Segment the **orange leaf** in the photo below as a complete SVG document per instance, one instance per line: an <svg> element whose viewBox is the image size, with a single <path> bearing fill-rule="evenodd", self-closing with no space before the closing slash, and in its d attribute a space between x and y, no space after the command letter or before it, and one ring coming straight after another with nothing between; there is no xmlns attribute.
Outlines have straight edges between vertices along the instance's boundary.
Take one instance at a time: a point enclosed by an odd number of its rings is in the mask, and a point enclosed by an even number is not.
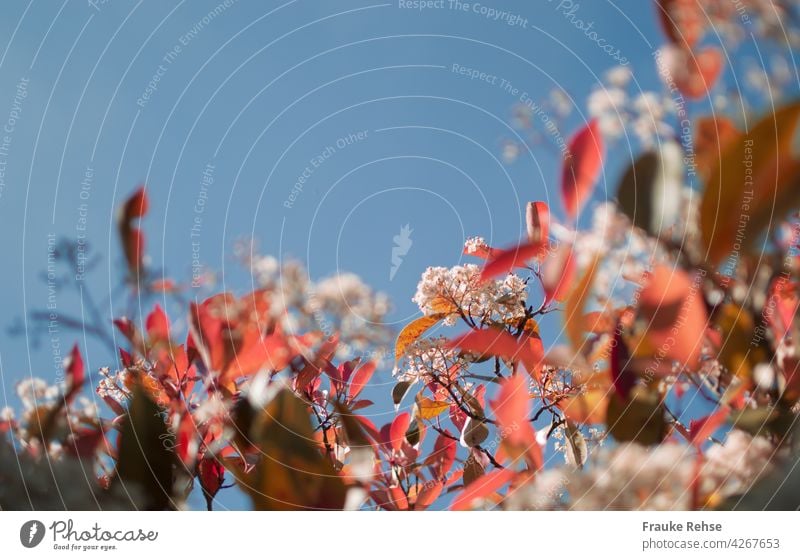
<svg viewBox="0 0 800 560"><path fill-rule="evenodd" d="M506 454L515 460L525 457L533 469L538 469L542 467L543 461L542 450L536 439L536 434L529 420L530 408L530 398L526 380L521 376L517 375L502 380L500 389L495 400L491 403L499 426L502 439L501 444Z"/></svg>
<svg viewBox="0 0 800 560"><path fill-rule="evenodd" d="M445 401L435 401L427 397L418 396L416 400L416 405L418 413L418 417L424 419L430 419L434 418L450 408L450 403Z"/></svg>
<svg viewBox="0 0 800 560"><path fill-rule="evenodd" d="M584 316L584 312L586 305L592 294L592 287L597 269L600 263L599 255L595 255L587 270L581 280L575 285L565 303L564 315L565 329L574 350L581 351L583 346L584 331L585 325L582 320Z"/></svg>
<svg viewBox="0 0 800 560"><path fill-rule="evenodd" d="M722 154L741 133L730 119L720 116L709 116L696 119L694 126L695 130L694 147L697 166L703 178L708 179L716 171L715 166L719 166L719 161Z"/></svg>
<svg viewBox="0 0 800 560"><path fill-rule="evenodd" d="M640 314L648 322L646 336L659 355L680 362L690 368L696 367L699 358L707 323L707 316L700 283L703 279L697 276L694 282L685 272L660 265L655 268L640 295Z"/></svg>
<svg viewBox="0 0 800 560"><path fill-rule="evenodd" d="M800 118L800 103L793 103L770 114L756 123L748 132L729 142L717 164L712 166L712 174L707 183L700 210L701 228L710 263L717 264L733 252L737 240L742 240L743 249L761 239L761 232L780 223L780 218L800 202L800 190L796 187L800 172L800 160L795 156L794 141ZM743 213L747 214L747 220L742 219Z"/></svg>
<svg viewBox="0 0 800 560"><path fill-rule="evenodd" d="M601 170L603 155L603 143L598 122L593 120L576 134L568 143L568 154L563 163L562 174L562 200L568 216L574 218L590 196Z"/></svg>
<svg viewBox="0 0 800 560"><path fill-rule="evenodd" d="M429 329L435 325L450 313L436 313L436 314L419 317L404 327L399 334L395 346L395 361L399 361L405 353L408 347L412 344Z"/></svg>

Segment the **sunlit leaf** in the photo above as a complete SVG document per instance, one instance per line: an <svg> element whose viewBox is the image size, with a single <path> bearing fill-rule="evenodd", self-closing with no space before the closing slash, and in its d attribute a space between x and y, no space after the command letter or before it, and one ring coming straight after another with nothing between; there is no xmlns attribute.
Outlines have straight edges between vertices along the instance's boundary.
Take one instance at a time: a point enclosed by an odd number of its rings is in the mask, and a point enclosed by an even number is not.
<svg viewBox="0 0 800 560"><path fill-rule="evenodd" d="M755 124L748 133L739 136L728 144L707 183L700 209L700 220L702 235L711 263L718 264L732 252L736 243L749 246L758 241L761 232L774 226L780 217L800 203L800 190L796 187L800 174L800 164L793 151L793 140L800 115L800 103L793 103L767 116Z"/></svg>
<svg viewBox="0 0 800 560"><path fill-rule="evenodd" d="M546 302L556 301L561 302L565 300L573 286L576 272L575 259L571 245L562 242L553 252L549 253L542 264L542 283L545 294Z"/></svg>
<svg viewBox="0 0 800 560"><path fill-rule="evenodd" d="M449 315L448 313L435 313L437 314L423 316L416 319L404 327L399 334L395 346L395 361L399 361L405 353L408 347L412 344L429 329Z"/></svg>
<svg viewBox="0 0 800 560"><path fill-rule="evenodd" d="M359 366L355 371L352 376L350 383L348 395L350 400L354 400L368 383L375 371L377 364L373 361L369 361Z"/></svg>
<svg viewBox="0 0 800 560"><path fill-rule="evenodd" d="M584 316L584 310L592 295L592 285L600 262L599 255L595 255L592 261L581 279L573 286L569 295L565 303L564 312L564 318L565 330L575 351L582 352L584 334L584 323L581 321Z"/></svg>
<svg viewBox="0 0 800 560"><path fill-rule="evenodd" d="M421 394L417 396L416 403L417 417L425 420L435 418L450 408L450 403L446 401L435 401L427 397L423 397Z"/></svg>

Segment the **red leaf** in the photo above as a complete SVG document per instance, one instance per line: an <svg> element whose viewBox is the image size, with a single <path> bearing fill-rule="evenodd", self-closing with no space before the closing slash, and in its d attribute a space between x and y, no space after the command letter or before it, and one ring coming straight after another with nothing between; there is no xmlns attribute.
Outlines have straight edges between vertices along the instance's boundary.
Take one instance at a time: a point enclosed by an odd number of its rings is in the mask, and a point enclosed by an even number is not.
<svg viewBox="0 0 800 560"><path fill-rule="evenodd" d="M207 499L212 498L217 494L224 481L225 470L218 460L212 456L202 458L198 466L198 476L201 486Z"/></svg>
<svg viewBox="0 0 800 560"><path fill-rule="evenodd" d="M118 319L114 319L113 323L118 329L129 341L133 342L136 334L135 326L131 320L125 317L123 317Z"/></svg>
<svg viewBox="0 0 800 560"><path fill-rule="evenodd" d="M691 99L697 99L708 95L709 91L713 88L721 73L723 67L724 59L722 52L719 48L711 46L704 48L697 53L676 47L666 47L662 56L662 63L665 68L664 74L673 80L675 85L682 94Z"/></svg>
<svg viewBox="0 0 800 560"><path fill-rule="evenodd" d="M550 218L549 207L545 202L538 201L528 203L526 209L526 220L528 239L530 243L540 243L545 244L548 242Z"/></svg>
<svg viewBox="0 0 800 560"><path fill-rule="evenodd" d="M452 348L459 348L464 351L477 354L503 357L513 361L520 361L531 375L535 375L539 368L540 362L543 356L536 353L535 346L529 344L527 337L523 341L519 341L505 331L490 328L479 330L473 330L448 342L447 347Z"/></svg>
<svg viewBox="0 0 800 560"><path fill-rule="evenodd" d="M661 24L665 33L671 42L679 46L691 48L695 45L703 33L705 26L705 16L698 0L657 0L657 8Z"/></svg>
<svg viewBox="0 0 800 560"><path fill-rule="evenodd" d="M141 185L128 199L124 205L122 219L127 222L145 216L149 209L149 200L147 195L145 186Z"/></svg>
<svg viewBox="0 0 800 560"><path fill-rule="evenodd" d="M563 163L562 176L562 196L564 207L568 216L574 218L590 196L601 170L603 155L603 143L597 120L592 120L587 126L582 129L568 142L568 154Z"/></svg>
<svg viewBox="0 0 800 560"><path fill-rule="evenodd" d="M389 432L390 441L388 442L395 451L399 450L405 440L405 435L410 425L411 417L408 412L403 412L394 419L391 425Z"/></svg>
<svg viewBox="0 0 800 560"><path fill-rule="evenodd" d="M419 493L416 500L414 510L423 510L430 506L439 496L443 488L443 483L439 481L434 482L427 482Z"/></svg>
<svg viewBox="0 0 800 560"><path fill-rule="evenodd" d="M170 279L162 279L151 282L150 286L150 290L157 292L166 293L179 292L179 287Z"/></svg>
<svg viewBox="0 0 800 560"><path fill-rule="evenodd" d="M153 310L147 317L145 326L151 341L163 340L168 341L169 339L169 321L163 309L157 304L156 304Z"/></svg>
<svg viewBox="0 0 800 560"><path fill-rule="evenodd" d="M148 212L149 202L143 185L124 203L119 215L119 230L123 250L129 270L137 277L141 269L144 252L144 235L133 223L142 217Z"/></svg>
<svg viewBox="0 0 800 560"><path fill-rule="evenodd" d="M119 348L120 359L122 364L125 368L132 366L134 362L131 354L122 348Z"/></svg>
<svg viewBox="0 0 800 560"><path fill-rule="evenodd" d="M690 368L695 367L699 359L707 323L707 315L702 292L702 277L696 277L694 281L684 272L661 265L655 268L640 293L640 315L648 322L646 335L653 347L657 349L659 356L678 361Z"/></svg>
<svg viewBox="0 0 800 560"><path fill-rule="evenodd" d="M576 267L572 249L570 245L562 244L552 253L548 257L543 264L542 269L542 283L547 303L554 301L564 301L568 295L574 283Z"/></svg>
<svg viewBox="0 0 800 560"><path fill-rule="evenodd" d="M730 413L729 407L723 407L713 413L697 420L691 420L689 428L689 432L692 444L699 447L703 443L722 425L725 423Z"/></svg>
<svg viewBox="0 0 800 560"><path fill-rule="evenodd" d="M84 364L77 344L75 344L69 356L64 361L64 367L66 374L67 393L64 399L69 403L80 390L85 380L85 375Z"/></svg>
<svg viewBox="0 0 800 560"><path fill-rule="evenodd" d="M507 274L515 268L521 268L525 267L528 261L540 255L546 246L541 243L525 243L520 245L493 253L491 258L481 271L480 280L485 281L501 274Z"/></svg>
<svg viewBox="0 0 800 560"><path fill-rule="evenodd" d="M430 466L437 479L444 479L452 467L455 461L457 449L456 442L448 431L444 429L444 434L440 434L437 438L434 445L434 449L425 461L426 465Z"/></svg>
<svg viewBox="0 0 800 560"><path fill-rule="evenodd" d="M369 381L376 369L376 362L367 362L359 367L353 374L349 389L349 396L350 400L355 399L360 393Z"/></svg>
<svg viewBox="0 0 800 560"><path fill-rule="evenodd" d="M462 511L470 509L476 501L484 498L494 493L510 482L514 477L516 473L510 469L496 469L472 482L464 490L453 502L450 509L453 511Z"/></svg>
<svg viewBox="0 0 800 560"><path fill-rule="evenodd" d="M96 428L88 428L82 427L75 430L68 439L65 449L70 455L81 458L92 458L95 454L99 445L103 440L104 433L102 429Z"/></svg>
<svg viewBox="0 0 800 560"><path fill-rule="evenodd" d="M311 360L307 360L301 371L297 375L295 381L298 390L302 390L319 377L334 354L338 345L338 334L326 338Z"/></svg>
<svg viewBox="0 0 800 560"><path fill-rule="evenodd" d="M614 345L611 350L610 363L610 372L612 376L612 381L615 391L623 400L627 401L629 395L636 383L637 376L630 369L630 355L625 341L622 336L620 327L615 330Z"/></svg>
<svg viewBox="0 0 800 560"><path fill-rule="evenodd" d="M508 456L516 460L524 457L533 469L540 469L543 463L542 450L536 439L536 434L529 420L530 414L530 398L526 380L521 376L517 375L501 380L501 388L492 404L498 424L502 438L502 446Z"/></svg>
<svg viewBox="0 0 800 560"><path fill-rule="evenodd" d="M498 252L498 250L487 245L486 247L477 247L475 250L469 251L465 245L463 250L463 254L486 260L493 258Z"/></svg>
<svg viewBox="0 0 800 560"><path fill-rule="evenodd" d="M136 274L140 271L144 254L144 248L145 244L144 235L139 228L123 228L121 233L124 252L127 264L130 270Z"/></svg>
<svg viewBox="0 0 800 560"><path fill-rule="evenodd" d="M408 500L402 488L398 486L388 488L389 495L394 506L397 510L402 511L407 511L409 508Z"/></svg>

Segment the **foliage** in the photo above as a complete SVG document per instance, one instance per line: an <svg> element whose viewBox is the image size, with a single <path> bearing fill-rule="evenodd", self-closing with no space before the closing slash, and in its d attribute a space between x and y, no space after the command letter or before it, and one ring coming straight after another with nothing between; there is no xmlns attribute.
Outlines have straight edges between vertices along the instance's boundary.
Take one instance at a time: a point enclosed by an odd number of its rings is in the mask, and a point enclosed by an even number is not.
<svg viewBox="0 0 800 560"><path fill-rule="evenodd" d="M616 133L606 108L593 93L592 119L573 133L562 162L560 191L564 221L541 200L527 204L525 238L507 248L490 247L478 236L465 241L466 265L427 268L413 298L422 314L398 332L393 352L386 349L390 334L382 325L389 303L349 273L312 283L300 264L239 251L258 287L247 294L219 293L198 302L185 301L182 286L147 269L144 233L149 205L146 188L140 188L121 207L118 224L129 292L139 299L157 294L185 305L185 321L169 316L157 303L141 321L130 315L113 321L124 342L118 349L120 366L100 369L98 386L92 388L77 345L65 363L65 380L53 387L32 378L17 385L23 408L19 417L5 409L0 422L0 508L181 508L193 487L199 487L211 510L218 493L235 482L258 509L551 509L768 507L765 491L779 496L779 507L798 507L797 498L767 483L796 461L796 423L800 409L800 356L797 349L800 261L799 166L794 147L800 104L786 101L744 129L723 114L697 118L688 142L660 121L641 135L642 153L623 174L613 200L595 203L591 227L581 228ZM726 2L710 2L702 16L693 0L655 2L668 43L664 48L665 90L655 101L667 100L672 83L686 100L710 96L725 71L721 47L702 43L710 25L736 26ZM380 394L394 405L394 416L378 426L372 421L372 375L393 360L394 387ZM559 315L564 334L546 349L538 324L551 312ZM84 481L54 499L50 487L61 488L77 472ZM93 388L108 407L102 413L80 394ZM704 181L702 193L685 185L695 170ZM706 411L692 418L685 411L698 399ZM768 14L761 14L765 37L774 32ZM94 334L106 342L113 340L100 324ZM22 482L33 489L22 496L15 490ZM54 478L40 473L53 464ZM619 69L611 81L626 82Z"/></svg>

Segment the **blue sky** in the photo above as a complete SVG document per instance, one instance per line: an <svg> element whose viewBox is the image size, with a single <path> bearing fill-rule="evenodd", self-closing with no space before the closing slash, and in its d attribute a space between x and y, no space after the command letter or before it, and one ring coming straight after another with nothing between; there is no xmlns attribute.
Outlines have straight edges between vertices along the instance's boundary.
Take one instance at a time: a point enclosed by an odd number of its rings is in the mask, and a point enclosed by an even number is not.
<svg viewBox="0 0 800 560"><path fill-rule="evenodd" d="M222 4L217 0L187 2L114 0L92 4L79 0L63 2L4 2L0 19L0 124L15 111L0 202L1 261L5 270L0 298L4 328L48 302L47 286L38 279L46 269L48 235L76 237L80 226L102 260L83 288L101 296L117 285L122 265L114 222L114 210L139 183L147 182L152 205L144 224L153 265L180 279L191 279L193 219L201 217L199 256L203 265L218 272L226 289L246 290L249 280L229 256L235 239L255 235L264 253L301 258L315 278L341 270L354 271L394 301L392 320L402 325L418 311L410 299L425 266L458 264L464 237L480 234L499 247L520 238L525 228L521 210L528 200L545 199L558 209L558 161L552 151L539 149L508 166L501 163L502 141L516 133L510 126L511 108L523 93L538 101L556 86L573 96L576 109L562 134L569 135L585 118L585 95L615 61L557 11L558 0L471 3L466 10L452 8L449 0L422 11L376 0L232 2L204 25L202 19ZM577 13L631 61L639 84L652 90L657 82L650 52L662 42L649 1L581 2ZM35 349L33 331L26 336L0 337L3 397L11 402L15 380L31 374L49 379L57 375L47 338ZM412 228L413 245L394 278L390 280L392 239L406 223ZM91 371L110 361L107 350L90 341L84 347ZM65 294L56 301L60 313L82 314L78 298ZM487 74L487 79L472 79L453 71L454 63ZM611 157L605 178L613 185L621 164ZM213 164L213 182L203 194L203 172ZM292 200L292 187L305 172L308 180ZM511 13L495 20L482 6ZM108 316L125 312L105 305L100 311ZM24 100L18 96L20 80L28 80ZM63 346L72 345L71 335L62 332ZM518 90L516 95L500 85L504 80ZM240 507L240 499L233 496L227 506ZM602 183L596 196L606 197Z"/></svg>

